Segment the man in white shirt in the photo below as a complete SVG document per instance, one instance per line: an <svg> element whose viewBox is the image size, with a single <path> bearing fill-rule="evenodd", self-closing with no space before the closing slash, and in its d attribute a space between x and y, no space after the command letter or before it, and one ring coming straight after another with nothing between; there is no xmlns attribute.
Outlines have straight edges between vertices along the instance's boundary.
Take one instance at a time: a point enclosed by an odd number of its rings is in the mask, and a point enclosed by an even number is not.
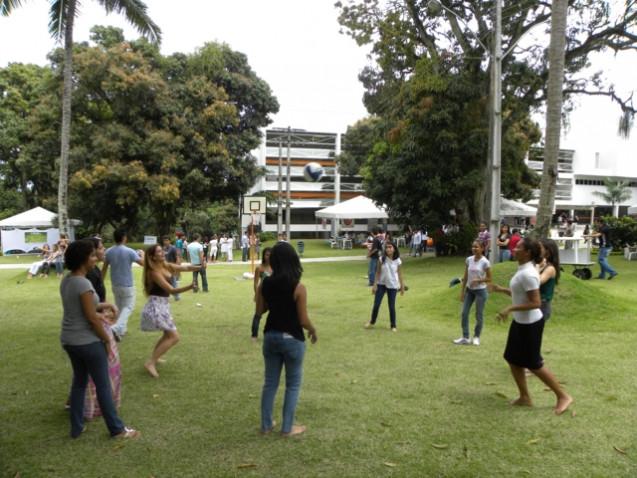
<svg viewBox="0 0 637 478"><path fill-rule="evenodd" d="M416 256L420 256L421 254L422 236L421 230L419 229L413 234L412 239L412 244L411 251L410 255L415 257Z"/></svg>

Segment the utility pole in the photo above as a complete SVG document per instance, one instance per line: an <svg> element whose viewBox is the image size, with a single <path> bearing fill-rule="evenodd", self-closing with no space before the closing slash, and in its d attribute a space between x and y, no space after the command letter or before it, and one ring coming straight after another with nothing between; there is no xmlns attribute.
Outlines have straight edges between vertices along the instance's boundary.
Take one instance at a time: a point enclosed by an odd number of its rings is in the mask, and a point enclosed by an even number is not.
<svg viewBox="0 0 637 478"><path fill-rule="evenodd" d="M341 203L340 192L340 173L339 169L338 164L335 159L334 172L334 205ZM338 157L341 153L341 134L337 133L335 141L335 157ZM338 226L341 219L332 219L332 235L335 239L338 234Z"/></svg>
<svg viewBox="0 0 637 478"><path fill-rule="evenodd" d="M291 183L290 185L291 177L291 127L288 126L287 145L287 188L286 211L286 227L287 241L291 240L290 222L291 218Z"/></svg>
<svg viewBox="0 0 637 478"><path fill-rule="evenodd" d="M490 242L490 251L489 260L493 263L498 263L499 257L496 242L499 235L500 223L500 203L501 181L501 142L502 122L501 107L502 85L502 75L501 71L502 61L502 5L501 0L495 0L495 22L492 70L493 92L492 105L493 125L491 169L490 233L491 237Z"/></svg>
<svg viewBox="0 0 637 478"><path fill-rule="evenodd" d="M277 207L277 235L281 234L282 230L282 140L279 136L279 145L278 178L278 184Z"/></svg>

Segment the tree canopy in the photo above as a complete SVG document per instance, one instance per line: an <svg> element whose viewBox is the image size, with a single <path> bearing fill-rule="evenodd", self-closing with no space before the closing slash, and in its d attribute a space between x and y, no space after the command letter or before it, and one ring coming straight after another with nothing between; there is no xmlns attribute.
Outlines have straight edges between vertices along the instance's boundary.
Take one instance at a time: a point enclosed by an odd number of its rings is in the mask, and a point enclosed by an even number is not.
<svg viewBox="0 0 637 478"><path fill-rule="evenodd" d="M252 71L245 56L222 44L208 43L191 55L177 53L167 57L161 55L156 46L143 39L126 42L120 29L97 27L92 30L92 44L78 44L74 50L73 128L70 155L70 213L97 231L107 224L124 224L133 230L141 214L153 216L157 233L163 234L179 222L181 211L196 205L206 207L213 201L236 198L252 186L260 171L250 153L260 142L259 129L270 122L269 115L278 111L278 104L267 84ZM30 126L30 134L46 138L57 138L59 129L59 101L63 56L62 49L50 53L51 66L42 70L40 80L35 82L41 90L25 119ZM35 144L28 137L15 142L14 157L2 155L2 168L16 168L25 161L25 151L30 151L29 161L37 161L46 177L27 179L31 184L10 185L18 190L43 191L36 201L46 203L53 192L55 171L54 159L60 152L54 142ZM10 70L31 67L11 65ZM8 73L0 69L0 79Z"/></svg>

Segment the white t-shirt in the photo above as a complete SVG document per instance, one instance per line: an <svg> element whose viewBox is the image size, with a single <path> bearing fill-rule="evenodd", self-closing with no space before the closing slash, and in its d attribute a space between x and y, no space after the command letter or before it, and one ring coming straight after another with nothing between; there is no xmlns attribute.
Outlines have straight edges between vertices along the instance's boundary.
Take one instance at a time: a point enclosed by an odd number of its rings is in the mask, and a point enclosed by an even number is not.
<svg viewBox="0 0 637 478"><path fill-rule="evenodd" d="M532 261L530 261L519 266L517 272L512 278L510 282L510 286L512 301L512 305L519 305L528 302L527 291L539 290L540 286L540 277ZM521 311L513 311L512 314L516 322L523 324L532 324L542 319L543 315L540 308Z"/></svg>
<svg viewBox="0 0 637 478"><path fill-rule="evenodd" d="M393 260L388 257L384 256L379 260L379 266L381 267L381 271L379 283L390 289L400 289L400 282L398 274L398 269L402 262L400 258Z"/></svg>
<svg viewBox="0 0 637 478"><path fill-rule="evenodd" d="M466 287L473 290L484 289L488 286L483 282L476 286L472 286L472 281L477 280L485 279L487 275L487 271L490 267L490 262L486 257L482 256L479 261L475 261L475 256L468 256L466 260L467 272L467 281Z"/></svg>
<svg viewBox="0 0 637 478"><path fill-rule="evenodd" d="M416 245L420 245L422 242L422 235L420 231L418 231L414 234L413 239L413 244Z"/></svg>

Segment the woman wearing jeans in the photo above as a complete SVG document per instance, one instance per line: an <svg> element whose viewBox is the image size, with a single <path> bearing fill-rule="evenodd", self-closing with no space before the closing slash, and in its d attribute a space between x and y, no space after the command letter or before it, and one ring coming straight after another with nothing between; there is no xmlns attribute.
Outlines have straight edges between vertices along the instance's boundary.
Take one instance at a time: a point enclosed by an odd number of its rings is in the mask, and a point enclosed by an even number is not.
<svg viewBox="0 0 637 478"><path fill-rule="evenodd" d="M396 321L395 303L398 290L403 296L405 289L400 266L401 262L399 250L392 242L386 241L385 243L383 256L378 261L374 283L372 289L372 294L374 294L374 302L371 319L364 327L368 329L375 325L382 300L386 292L387 293L390 318L390 325L392 332L397 332Z"/></svg>
<svg viewBox="0 0 637 478"><path fill-rule="evenodd" d="M96 266L97 258L93 243L89 240L81 240L70 243L65 253L65 265L71 272L61 280L60 290L63 306L63 317L61 331L61 342L70 359L73 370L73 380L70 397L71 438L77 438L84 430L84 404L89 375L95 384L98 401L111 437L132 438L139 436L139 432L125 427L118 415L113 400L108 368L109 338L102 324L108 319L106 311L112 309L106 304L100 304L91 282L84 276Z"/></svg>
<svg viewBox="0 0 637 478"><path fill-rule="evenodd" d="M286 384L281 432L282 436L291 436L301 434L306 430L306 426L294 425L294 417L301 386L305 348L304 328L313 344L317 341L316 331L307 314L307 295L306 288L300 281L303 270L298 256L291 245L286 242L279 242L272 249L270 257L272 276L264 278L257 292L256 315L269 311L264 331L263 352L265 367L265 377L261 400L261 433L268 434L273 430L274 423L272 417L274 402L279 383L282 368L285 364Z"/></svg>
<svg viewBox="0 0 637 478"><path fill-rule="evenodd" d="M488 296L486 287L491 281L491 275L490 262L484 255L484 244L477 240L472 243L472 256L467 257L464 275L462 281L462 289L459 300L463 303L462 318L461 322L463 336L453 341L457 345L468 345L472 343L475 345L480 345L480 337L483 325L483 312ZM469 340L469 315L471 307L475 301L476 305L476 324L473 339Z"/></svg>

